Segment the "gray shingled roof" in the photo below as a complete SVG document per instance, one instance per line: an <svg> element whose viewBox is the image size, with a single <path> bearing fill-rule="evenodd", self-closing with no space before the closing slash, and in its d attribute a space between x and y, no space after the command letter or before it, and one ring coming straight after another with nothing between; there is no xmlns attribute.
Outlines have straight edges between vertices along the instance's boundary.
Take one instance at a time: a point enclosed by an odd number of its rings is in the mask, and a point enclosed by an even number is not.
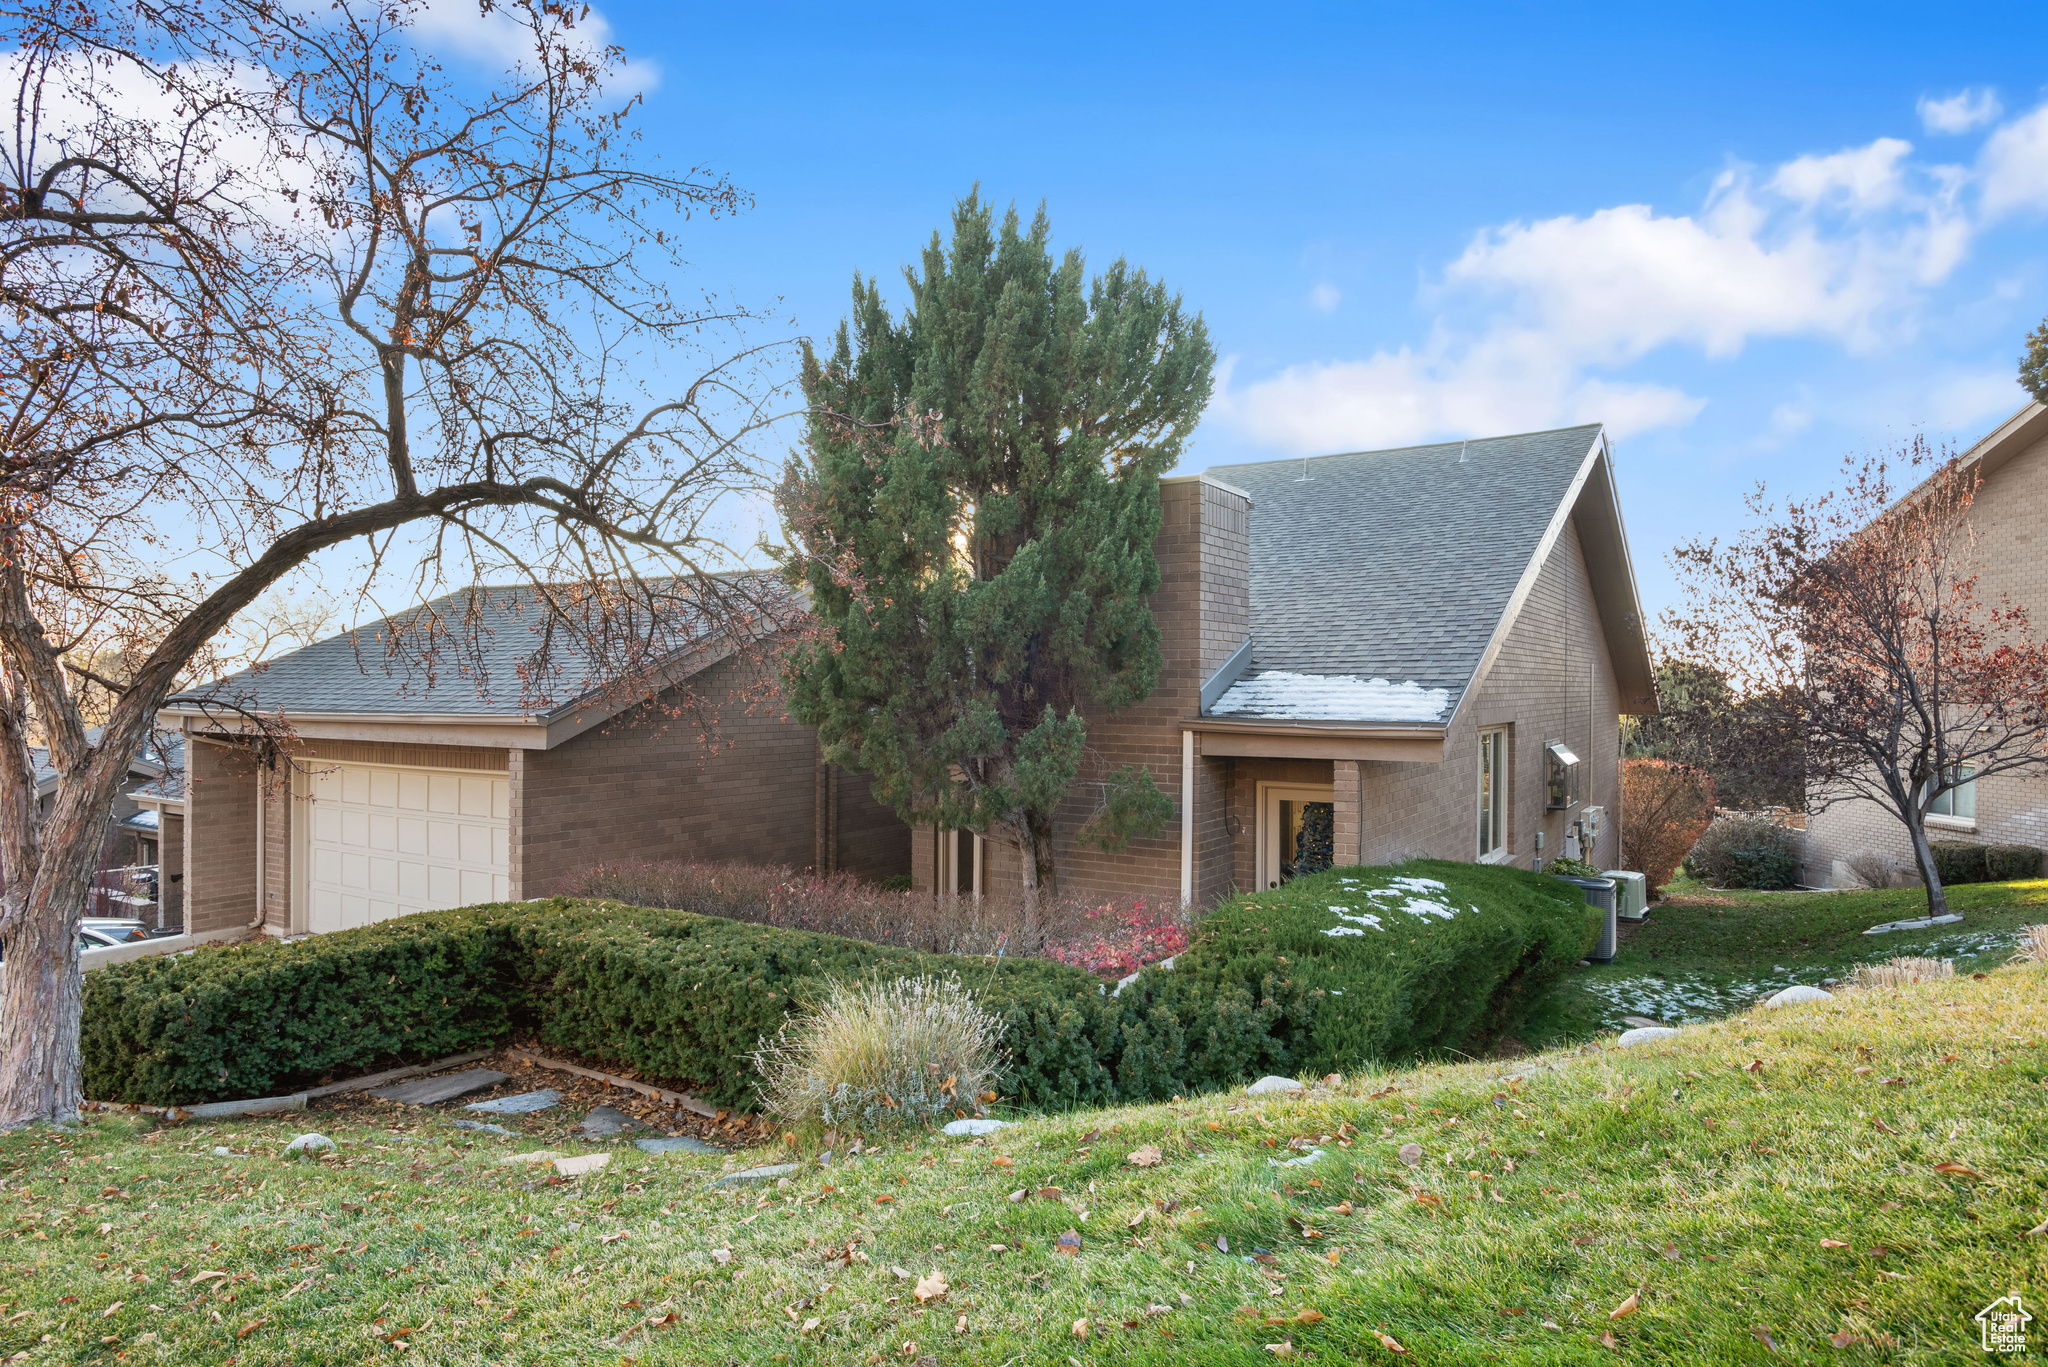
<svg viewBox="0 0 2048 1367"><path fill-rule="evenodd" d="M552 626L533 585L466 588L168 699L169 709L210 698L264 713L311 714L418 715L517 718L549 716L602 687L604 671L584 646L584 633ZM692 644L684 619L694 613L672 598L674 616L663 649L671 655ZM721 576L734 591L775 592L767 575ZM550 652L545 670L534 663L544 643ZM602 631L601 617L587 628Z"/></svg>
<svg viewBox="0 0 2048 1367"><path fill-rule="evenodd" d="M1601 429L1591 426L1427 446L1316 457L1301 459L1211 467L1206 474L1251 494L1252 676L1267 671L1371 680L1448 690L1442 721L1453 715L1525 569ZM1360 722L1413 719L1358 717ZM1214 710L1232 707L1227 693Z"/></svg>
<svg viewBox="0 0 2048 1367"><path fill-rule="evenodd" d="M182 772L184 742L181 737L157 734L145 740L141 751L131 763L130 772L148 774L154 771ZM42 793L54 786L58 776L45 747L31 746L29 752L38 792ZM87 729L86 738L89 745L98 746L104 728L96 726Z"/></svg>

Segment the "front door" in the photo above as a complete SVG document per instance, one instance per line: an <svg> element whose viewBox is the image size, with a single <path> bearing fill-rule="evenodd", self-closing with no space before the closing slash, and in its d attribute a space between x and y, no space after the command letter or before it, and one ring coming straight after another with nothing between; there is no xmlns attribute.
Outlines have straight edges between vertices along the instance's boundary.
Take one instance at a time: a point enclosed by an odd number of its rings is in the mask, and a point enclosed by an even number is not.
<svg viewBox="0 0 2048 1367"><path fill-rule="evenodd" d="M1258 888L1275 888L1297 876L1323 871L1332 865L1334 785L1259 783L1257 790L1257 825L1256 836Z"/></svg>

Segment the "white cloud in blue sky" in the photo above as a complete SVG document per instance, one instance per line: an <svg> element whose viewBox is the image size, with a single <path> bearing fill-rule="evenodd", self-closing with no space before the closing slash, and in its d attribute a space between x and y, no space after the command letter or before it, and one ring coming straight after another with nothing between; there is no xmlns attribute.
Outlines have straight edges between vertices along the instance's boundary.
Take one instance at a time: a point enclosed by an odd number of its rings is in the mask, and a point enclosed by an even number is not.
<svg viewBox="0 0 2048 1367"><path fill-rule="evenodd" d="M1260 445L1291 453L1364 448L1600 420L1623 437L1689 423L1707 407L1707 395L1630 373L1639 363L1669 349L1725 361L1761 339L1817 339L1858 357L1882 354L1911 343L1921 332L1928 305L1967 257L1978 230L1997 218L2048 207L2048 104L1992 129L1973 164L1928 158L1897 137L1796 157L1764 170L1741 165L1719 172L1695 213L1667 214L1633 203L1481 229L1418 295L1430 321L1425 339L1362 356L1292 364L1271 375L1239 381L1233 365L1223 369L1212 415ZM1966 423L2013 403L2010 372L1952 377L1929 387L1930 404L1944 416ZM1997 109L1990 92L1921 103L1921 118L1953 132ZM1766 436L1791 436L1780 405Z"/></svg>
<svg viewBox="0 0 2048 1367"><path fill-rule="evenodd" d="M1985 89L1966 89L1954 95L1939 100L1925 95L1919 100L1917 108L1923 127L1931 134L1962 134L1991 122L2003 111L1995 90Z"/></svg>

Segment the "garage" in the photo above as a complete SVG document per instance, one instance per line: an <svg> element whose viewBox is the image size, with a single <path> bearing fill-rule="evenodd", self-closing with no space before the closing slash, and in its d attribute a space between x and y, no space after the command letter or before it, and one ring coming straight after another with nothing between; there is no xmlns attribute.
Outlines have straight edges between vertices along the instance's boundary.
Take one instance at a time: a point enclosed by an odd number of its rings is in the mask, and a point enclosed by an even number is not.
<svg viewBox="0 0 2048 1367"><path fill-rule="evenodd" d="M307 909L303 931L325 933L419 912L509 899L509 775L350 763L315 762L294 786L303 801L292 825L302 833L292 866L304 880L296 904Z"/></svg>

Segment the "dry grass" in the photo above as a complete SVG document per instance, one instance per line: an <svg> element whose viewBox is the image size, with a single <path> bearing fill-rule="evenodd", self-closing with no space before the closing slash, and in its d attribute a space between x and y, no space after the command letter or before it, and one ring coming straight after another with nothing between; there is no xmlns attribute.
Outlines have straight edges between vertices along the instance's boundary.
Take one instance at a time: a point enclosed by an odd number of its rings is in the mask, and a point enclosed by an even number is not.
<svg viewBox="0 0 2048 1367"><path fill-rule="evenodd" d="M1952 961L1922 957L1897 957L1880 964L1865 964L1856 966L1849 975L1848 986L1858 990L1880 990L1900 988L1916 984L1954 977L1954 970Z"/></svg>
<svg viewBox="0 0 2048 1367"><path fill-rule="evenodd" d="M2020 927L2020 941L2013 961L2017 963L2048 963L2048 925L2036 924Z"/></svg>
<svg viewBox="0 0 2048 1367"><path fill-rule="evenodd" d="M832 983L826 1000L786 1024L756 1055L765 1110L799 1127L845 1127L876 1131L929 1125L976 1109L997 1068L1001 1020L978 1004L958 981L925 976L881 982Z"/></svg>

